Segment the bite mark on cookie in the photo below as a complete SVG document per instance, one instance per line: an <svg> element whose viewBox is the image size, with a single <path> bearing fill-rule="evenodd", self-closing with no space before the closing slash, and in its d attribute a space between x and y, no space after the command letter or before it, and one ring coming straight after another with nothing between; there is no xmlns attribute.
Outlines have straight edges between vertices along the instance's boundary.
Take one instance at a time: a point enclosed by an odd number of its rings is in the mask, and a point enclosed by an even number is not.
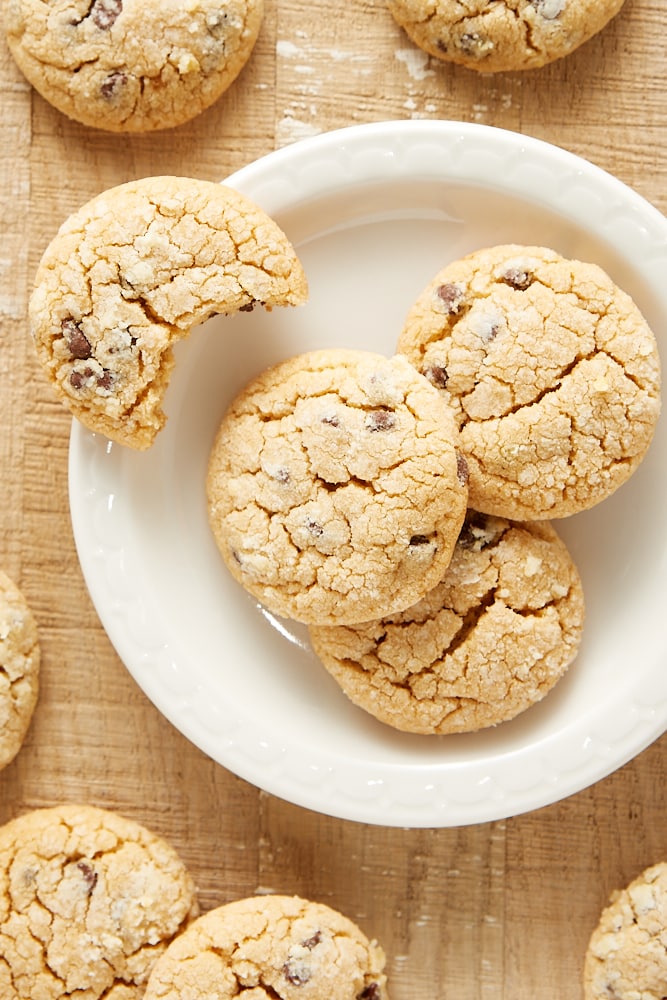
<svg viewBox="0 0 667 1000"><path fill-rule="evenodd" d="M65 224L44 255L37 274L30 306L30 317L38 356L62 400L85 425L122 443L141 448L149 447L165 420L160 404L173 368L173 343L188 336L192 328L214 314L240 312L261 303L269 311L273 306L302 304L307 296L306 278L293 248L278 226L253 203L223 186L190 178L144 178L104 193L84 207Z"/></svg>

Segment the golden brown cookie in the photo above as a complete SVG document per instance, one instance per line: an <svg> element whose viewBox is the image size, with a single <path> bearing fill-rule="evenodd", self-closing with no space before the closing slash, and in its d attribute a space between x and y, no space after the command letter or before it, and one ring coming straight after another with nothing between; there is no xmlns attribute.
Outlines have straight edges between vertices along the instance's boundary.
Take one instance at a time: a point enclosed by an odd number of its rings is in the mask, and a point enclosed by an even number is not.
<svg viewBox="0 0 667 1000"><path fill-rule="evenodd" d="M161 406L173 365L173 344L189 334L192 327L217 313L229 314L261 305L267 308L303 304L308 294L303 268L285 234L259 207L235 191L219 184L188 177L147 177L103 192L69 218L46 250L38 269L30 302L30 319L38 356L59 398L86 427L139 450L150 446L166 420Z"/></svg>
<svg viewBox="0 0 667 1000"><path fill-rule="evenodd" d="M63 805L29 812L0 827L0 996L9 1000L62 1000L73 997L89 1000L140 1000L154 963L170 941L198 914L194 883L171 846L139 824L109 811L86 805Z"/></svg>
<svg viewBox="0 0 667 1000"><path fill-rule="evenodd" d="M635 472L650 445L660 410L660 365L655 337L633 301L596 265L563 258L554 251L541 247L506 245L480 250L445 267L418 297L405 322L397 347L442 393L455 410L461 433L461 447L469 463L471 508L519 520L563 517L591 507L610 495Z"/></svg>
<svg viewBox="0 0 667 1000"><path fill-rule="evenodd" d="M359 621L412 604L437 582L449 561L465 514L467 493L465 469L457 453L457 432L446 401L403 357L389 358L363 351L332 349L306 353L275 366L251 382L234 401L224 417L211 453L207 484L210 524L224 561L235 578L274 613L306 623L333 623Z"/></svg>
<svg viewBox="0 0 667 1000"><path fill-rule="evenodd" d="M89 0L3 0L6 37L10 50L26 78L45 99L64 114L88 126L118 132L141 132L181 125L213 104L238 76L252 52L263 19L263 0Z"/></svg>
<svg viewBox="0 0 667 1000"><path fill-rule="evenodd" d="M254 1000L386 1000L385 955L375 941L370 941L352 921L328 906L296 897L265 895L234 901L204 914L173 942L155 965L146 990L145 1000L226 1000L239 996Z"/></svg>
<svg viewBox="0 0 667 1000"><path fill-rule="evenodd" d="M38 699L40 658L40 649L35 619L23 595L7 575L0 571L0 770L12 761L23 744Z"/></svg>
<svg viewBox="0 0 667 1000"><path fill-rule="evenodd" d="M662 1000L667 994L667 863L661 862L646 869L624 889L614 893L590 939L584 965L584 1000Z"/></svg>
<svg viewBox="0 0 667 1000"><path fill-rule="evenodd" d="M542 699L552 689L576 656L583 628L584 602L580 577L568 551L548 522L518 523L469 511L451 562L441 582L418 603L402 613L357 625L332 627L310 626L310 637L314 651L351 701L388 725L407 732L438 734L473 731L509 720Z"/></svg>
<svg viewBox="0 0 667 1000"><path fill-rule="evenodd" d="M389 10L414 43L436 58L487 73L537 68L568 55L602 29L621 9L625 0L481 0L388 0Z"/></svg>

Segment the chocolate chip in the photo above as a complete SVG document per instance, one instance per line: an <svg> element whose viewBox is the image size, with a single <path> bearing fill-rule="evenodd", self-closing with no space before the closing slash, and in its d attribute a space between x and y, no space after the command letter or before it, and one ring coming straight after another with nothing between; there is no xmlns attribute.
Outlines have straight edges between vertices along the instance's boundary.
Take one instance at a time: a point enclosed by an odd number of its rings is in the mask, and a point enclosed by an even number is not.
<svg viewBox="0 0 667 1000"><path fill-rule="evenodd" d="M444 283L437 287L436 293L438 297L447 307L447 311L451 314L455 314L459 312L463 297L463 291L458 285L451 283Z"/></svg>
<svg viewBox="0 0 667 1000"><path fill-rule="evenodd" d="M358 994L356 1000L380 1000L381 993L379 985L376 983L370 983Z"/></svg>
<svg viewBox="0 0 667 1000"><path fill-rule="evenodd" d="M79 326L73 319L69 318L62 321L61 328L71 355L73 359L86 360L92 356L92 347Z"/></svg>
<svg viewBox="0 0 667 1000"><path fill-rule="evenodd" d="M302 941L302 946L308 949L308 950L312 950L315 946L321 942L322 938L321 931L317 930L311 937L306 940Z"/></svg>
<svg viewBox="0 0 667 1000"><path fill-rule="evenodd" d="M464 486L469 482L469 468L465 457L461 454L457 452L457 477Z"/></svg>
<svg viewBox="0 0 667 1000"><path fill-rule="evenodd" d="M526 290L533 282L534 278L533 274L519 267L513 267L507 269L501 277L502 281L517 290Z"/></svg>
<svg viewBox="0 0 667 1000"><path fill-rule="evenodd" d="M430 544L431 540L429 537L421 534L417 534L412 536L409 541L410 546L416 547Z"/></svg>
<svg viewBox="0 0 667 1000"><path fill-rule="evenodd" d="M322 536L324 532L324 528L317 522L311 519L309 519L306 524L307 529L314 537L318 537Z"/></svg>
<svg viewBox="0 0 667 1000"><path fill-rule="evenodd" d="M478 56L488 45L481 35L475 32L462 34L459 41L459 45L464 54Z"/></svg>
<svg viewBox="0 0 667 1000"><path fill-rule="evenodd" d="M433 364L422 369L422 373L436 388L441 389L446 388L448 380L448 374L444 366Z"/></svg>
<svg viewBox="0 0 667 1000"><path fill-rule="evenodd" d="M326 416L321 419L321 423L334 427L340 427L340 422L339 418L335 415Z"/></svg>
<svg viewBox="0 0 667 1000"><path fill-rule="evenodd" d="M487 516L485 514L469 509L466 515L464 523L460 533L457 544L466 549L475 548L479 551L492 542L495 536L494 532L490 529Z"/></svg>
<svg viewBox="0 0 667 1000"><path fill-rule="evenodd" d="M272 478L278 482L284 484L288 483L291 478L289 470L281 466L272 473Z"/></svg>
<svg viewBox="0 0 667 1000"><path fill-rule="evenodd" d="M87 890L89 895L93 892L98 880L98 873L87 863L82 861L77 864L77 867L81 872L88 888Z"/></svg>
<svg viewBox="0 0 667 1000"><path fill-rule="evenodd" d="M82 388L90 379L94 374L91 368L87 368L82 372L75 370L70 374L69 381L72 387L78 390Z"/></svg>
<svg viewBox="0 0 667 1000"><path fill-rule="evenodd" d="M367 416L365 424L367 429L372 433L377 432L385 432L394 428L396 423L395 414L390 410L382 408L370 412Z"/></svg>
<svg viewBox="0 0 667 1000"><path fill-rule="evenodd" d="M92 368L86 367L83 371L75 370L70 374L69 379L70 385L77 390L83 388L94 379L97 386L108 391L112 389L114 381L113 375L109 371L105 371L100 375L95 373Z"/></svg>
<svg viewBox="0 0 667 1000"><path fill-rule="evenodd" d="M127 74L120 71L115 71L107 75L100 87L101 95L107 100L111 100L116 97L126 84L128 79Z"/></svg>
<svg viewBox="0 0 667 1000"><path fill-rule="evenodd" d="M312 973L309 967L303 963L291 960L285 963L282 970L284 976L288 982L294 985L299 986L303 985L311 979Z"/></svg>
<svg viewBox="0 0 667 1000"><path fill-rule="evenodd" d="M94 0L94 1L89 11L89 15L96 26L102 30L109 30L113 25L122 11L123 5L122 0Z"/></svg>

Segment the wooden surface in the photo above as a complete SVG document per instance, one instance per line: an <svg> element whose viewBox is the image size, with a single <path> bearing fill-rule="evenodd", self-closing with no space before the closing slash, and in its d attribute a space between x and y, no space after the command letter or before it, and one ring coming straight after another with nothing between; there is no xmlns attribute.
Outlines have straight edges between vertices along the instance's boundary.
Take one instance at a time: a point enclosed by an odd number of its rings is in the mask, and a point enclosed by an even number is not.
<svg viewBox="0 0 667 1000"><path fill-rule="evenodd" d="M41 697L26 743L16 760L0 774L0 823L26 810L67 800L85 801L118 810L150 826L174 842L196 877L205 909L260 889L302 894L340 908L386 948L392 1000L503 1000L577 1000L586 941L608 894L650 863L667 858L664 788L667 765L667 737L595 787L532 814L468 828L431 830L384 829L320 816L261 793L206 758L164 720L124 671L100 624L85 588L73 545L67 497L68 415L54 399L35 363L25 321L30 282L40 255L63 219L89 197L114 184L153 173L179 173L217 180L273 148L334 127L393 118L449 118L497 125L551 141L587 158L627 182L662 211L667 211L667 59L664 46L666 0L628 0L614 23L575 54L540 71L492 77L434 63L414 48L389 17L382 0L267 0L266 19L252 60L234 86L208 113L169 133L121 138L71 123L32 92L0 43L0 217L2 228L0 259L0 564L22 588L37 614L43 652Z"/></svg>

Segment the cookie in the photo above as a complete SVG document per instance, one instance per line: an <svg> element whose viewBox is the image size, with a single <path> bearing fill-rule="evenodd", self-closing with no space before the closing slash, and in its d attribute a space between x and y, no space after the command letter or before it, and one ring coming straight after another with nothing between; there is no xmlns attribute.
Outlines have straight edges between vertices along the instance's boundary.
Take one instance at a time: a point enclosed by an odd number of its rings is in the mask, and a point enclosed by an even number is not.
<svg viewBox="0 0 667 1000"><path fill-rule="evenodd" d="M233 314L260 304L267 308L302 304L308 296L304 271L286 235L259 207L227 186L197 179L165 176L145 178L110 189L91 200L65 222L45 252L38 268L28 310L38 358L61 401L85 427L138 450L149 447L166 420L161 402L173 367L173 346L197 324L217 313Z"/></svg>
<svg viewBox="0 0 667 1000"><path fill-rule="evenodd" d="M195 889L191 878L171 846L139 824L109 811L86 805L63 805L29 812L0 827L0 996L17 1000L63 1000L68 997L122 1000L140 1000L153 964L171 940L198 914Z"/></svg>
<svg viewBox="0 0 667 1000"><path fill-rule="evenodd" d="M389 11L414 43L434 57L484 73L525 70L537 68L568 55L598 32L621 10L624 0L497 0L493 3L485 0L388 0Z"/></svg>
<svg viewBox="0 0 667 1000"><path fill-rule="evenodd" d="M579 573L566 547L548 522L518 523L469 511L450 564L441 582L419 602L402 613L353 626L309 627L312 649L352 702L379 720L405 733L438 734L475 731L509 720L541 700L561 678L576 655L583 630L584 600Z"/></svg>
<svg viewBox="0 0 667 1000"><path fill-rule="evenodd" d="M655 337L634 302L596 265L567 259L544 247L509 245L480 250L445 267L426 288L410 310L397 346L438 389L454 408L461 434L461 446L469 464L471 508L516 520L563 517L591 507L612 494L637 469L651 442L660 409L660 365Z"/></svg>
<svg viewBox="0 0 667 1000"><path fill-rule="evenodd" d="M210 523L221 554L232 575L273 613L305 623L334 623L364 620L412 604L437 582L450 559L465 514L467 495L465 467L457 453L457 433L447 402L403 357L388 358L365 351L334 349L309 352L276 365L253 380L232 403L224 417L210 455L207 488Z"/></svg>
<svg viewBox="0 0 667 1000"><path fill-rule="evenodd" d="M214 997L218 1000L242 996L248 1000L298 1000L386 1000L385 955L375 941L370 941L351 920L327 906L294 896L266 895L233 901L210 911L199 918L171 944L155 965L147 986L145 1000L207 1000Z"/></svg>
<svg viewBox="0 0 667 1000"><path fill-rule="evenodd" d="M4 18L7 41L14 59L29 82L54 108L85 125L114 132L144 132L181 125L213 104L234 81L250 57L262 23L264 0L118 0L4 0Z"/></svg>
<svg viewBox="0 0 667 1000"><path fill-rule="evenodd" d="M646 869L624 889L614 893L590 939L584 962L584 1000L662 1000L667 994L667 863L661 862Z"/></svg>
<svg viewBox="0 0 667 1000"><path fill-rule="evenodd" d="M9 764L14 758L23 744L38 698L40 659L40 649L35 619L23 595L6 574L0 572L0 770Z"/></svg>

